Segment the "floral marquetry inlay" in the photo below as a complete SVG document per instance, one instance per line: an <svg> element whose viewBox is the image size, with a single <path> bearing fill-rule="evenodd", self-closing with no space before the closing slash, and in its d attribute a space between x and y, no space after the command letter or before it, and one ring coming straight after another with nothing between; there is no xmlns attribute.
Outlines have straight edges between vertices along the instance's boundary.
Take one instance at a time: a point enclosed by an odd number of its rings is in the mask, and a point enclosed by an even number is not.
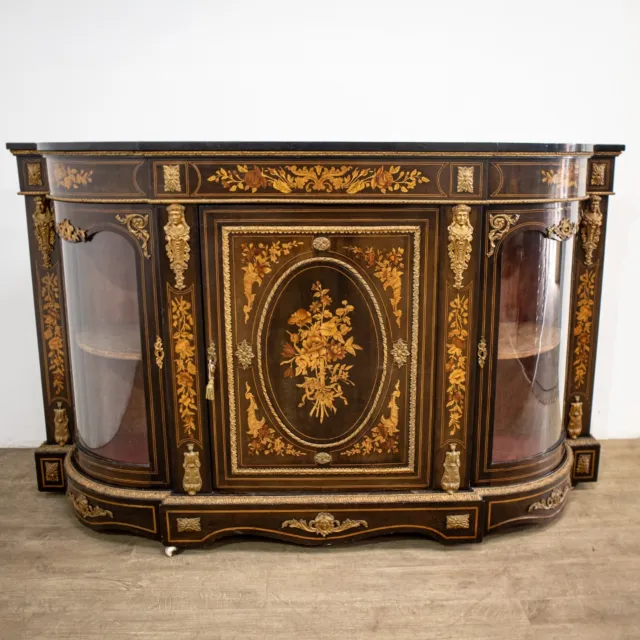
<svg viewBox="0 0 640 640"><path fill-rule="evenodd" d="M460 432L466 404L468 347L469 335L468 329L469 317L469 297L458 295L449 304L449 309L447 323L446 363L445 368L447 377L446 396L446 407L448 415L448 423L449 435L454 436Z"/></svg>
<svg viewBox="0 0 640 640"><path fill-rule="evenodd" d="M316 281L311 288L313 300L307 309L300 308L289 317L288 324L297 327L292 331L287 331L290 340L283 345L281 366L286 366L284 377L303 378L302 382L296 385L304 391L298 406L302 407L308 402L312 405L309 415L319 419L321 424L326 417L337 412L336 401L340 400L347 405L343 387L347 385L354 386L349 373L354 365L341 362L349 355L354 356L362 347L356 344L353 337L348 335L352 330L350 314L354 311L354 306L342 299L341 305L332 310L333 300L330 296L330 290L323 288L321 281Z"/></svg>
<svg viewBox="0 0 640 640"><path fill-rule="evenodd" d="M402 296L402 277L404 273L404 248L393 248L388 250L371 247L346 246L345 250L364 262L366 266L374 270L374 275L382 284L384 290L390 289L391 304L396 323L400 327L403 313L400 307Z"/></svg>
<svg viewBox="0 0 640 640"><path fill-rule="evenodd" d="M399 409L396 401L400 396L400 381L397 381L388 404L389 414L381 417L379 423L371 430L371 434L366 436L362 440L346 451L341 454L345 456L379 454L397 453L399 449Z"/></svg>
<svg viewBox="0 0 640 640"><path fill-rule="evenodd" d="M585 386L590 356L593 325L593 316L595 301L596 277L596 271L591 269L586 271L580 276L577 291L576 315L573 335L575 339L573 367L574 383L577 390Z"/></svg>
<svg viewBox="0 0 640 640"><path fill-rule="evenodd" d="M248 165L238 164L235 169L218 168L213 175L206 179L210 182L218 183L231 192L242 191L258 192L272 190L285 194L300 192L304 193L319 192L342 192L353 195L367 189L383 193L392 192L408 193L421 183L428 183L429 179L416 169L404 169L398 165L390 165L387 170L383 165L378 167L328 166L324 165L306 166L289 165L285 166L261 166L255 165L250 169Z"/></svg>
<svg viewBox="0 0 640 640"><path fill-rule="evenodd" d="M51 382L53 387L54 395L62 395L65 389L66 380L65 369L66 354L62 328L62 319L60 297L60 286L58 273L52 272L46 274L42 277L40 290L42 306L43 338L46 348L47 368L51 376Z"/></svg>
<svg viewBox="0 0 640 640"><path fill-rule="evenodd" d="M281 257L289 255L295 247L302 246L303 242L294 240L287 242L276 241L271 243L242 243L240 247L243 276L243 291L247 302L243 307L245 324L248 322L256 295L253 290L255 285L260 287L266 275L272 271L272 266L280 261Z"/></svg>
<svg viewBox="0 0 640 640"><path fill-rule="evenodd" d="M68 167L62 164L56 164L54 168L54 177L56 186L63 188L67 190L77 189L81 186L86 186L92 182L93 170L80 170L73 167Z"/></svg>
<svg viewBox="0 0 640 640"><path fill-rule="evenodd" d="M557 188L568 187L578 187L578 172L575 164L570 164L568 168L564 167L557 169L553 169L541 170L541 178L542 182L547 184L551 187Z"/></svg>
<svg viewBox="0 0 640 640"><path fill-rule="evenodd" d="M248 434L249 438L248 448L251 453L255 454L288 456L303 456L304 453L285 441L278 435L274 429L267 424L265 418L258 418L258 408L252 391L249 383L245 383L246 388L245 393L245 398L248 402L247 413Z"/></svg>

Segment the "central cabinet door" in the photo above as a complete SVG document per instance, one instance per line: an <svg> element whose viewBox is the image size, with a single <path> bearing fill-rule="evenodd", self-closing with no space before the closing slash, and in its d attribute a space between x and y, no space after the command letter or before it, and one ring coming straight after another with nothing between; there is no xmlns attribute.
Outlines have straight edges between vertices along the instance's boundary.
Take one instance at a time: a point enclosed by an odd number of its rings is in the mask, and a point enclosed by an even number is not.
<svg viewBox="0 0 640 640"><path fill-rule="evenodd" d="M212 415L215 479L217 487L237 490L309 488L426 487L428 482L432 406L435 270L437 209L358 207L209 207L202 208L205 295L210 353L216 348L218 360Z"/></svg>

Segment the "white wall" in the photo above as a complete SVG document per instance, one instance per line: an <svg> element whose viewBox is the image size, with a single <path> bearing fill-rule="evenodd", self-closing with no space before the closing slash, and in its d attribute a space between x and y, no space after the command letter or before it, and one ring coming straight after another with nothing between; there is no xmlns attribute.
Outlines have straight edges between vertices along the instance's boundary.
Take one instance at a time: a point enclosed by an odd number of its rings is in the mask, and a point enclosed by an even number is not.
<svg viewBox="0 0 640 640"><path fill-rule="evenodd" d="M609 226L595 398L594 434L600 438L640 436L638 300L640 240L640 203L636 185L640 174L640 104L638 82L640 11L635 0L547 0L369 1L193 0L111 0L105 3L82 0L0 0L0 141L177 140L258 140L485 141L626 143L629 151L619 158ZM14 157L0 151L0 446L28 446L42 442L44 431L23 202L19 196Z"/></svg>

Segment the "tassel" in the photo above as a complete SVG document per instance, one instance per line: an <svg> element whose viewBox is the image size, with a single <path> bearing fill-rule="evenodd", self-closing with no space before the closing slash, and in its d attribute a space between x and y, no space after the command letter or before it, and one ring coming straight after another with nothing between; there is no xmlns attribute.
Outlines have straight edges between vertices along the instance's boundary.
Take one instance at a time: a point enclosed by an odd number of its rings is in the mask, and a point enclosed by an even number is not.
<svg viewBox="0 0 640 640"><path fill-rule="evenodd" d="M215 397L213 380L211 379L210 379L207 384L206 389L206 399L209 400L213 401Z"/></svg>

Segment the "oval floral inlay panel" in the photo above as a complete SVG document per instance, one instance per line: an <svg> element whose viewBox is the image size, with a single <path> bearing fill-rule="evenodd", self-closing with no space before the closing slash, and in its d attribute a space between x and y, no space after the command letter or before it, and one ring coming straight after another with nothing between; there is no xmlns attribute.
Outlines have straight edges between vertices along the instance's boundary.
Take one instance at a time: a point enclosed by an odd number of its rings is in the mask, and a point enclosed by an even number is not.
<svg viewBox="0 0 640 640"><path fill-rule="evenodd" d="M344 441L358 433L378 401L382 381L386 373L386 343L380 310L371 290L359 274L338 260L328 258L305 261L282 276L263 312L261 343L261 365L265 383L263 390L277 421L287 432L298 440L316 447Z"/></svg>

